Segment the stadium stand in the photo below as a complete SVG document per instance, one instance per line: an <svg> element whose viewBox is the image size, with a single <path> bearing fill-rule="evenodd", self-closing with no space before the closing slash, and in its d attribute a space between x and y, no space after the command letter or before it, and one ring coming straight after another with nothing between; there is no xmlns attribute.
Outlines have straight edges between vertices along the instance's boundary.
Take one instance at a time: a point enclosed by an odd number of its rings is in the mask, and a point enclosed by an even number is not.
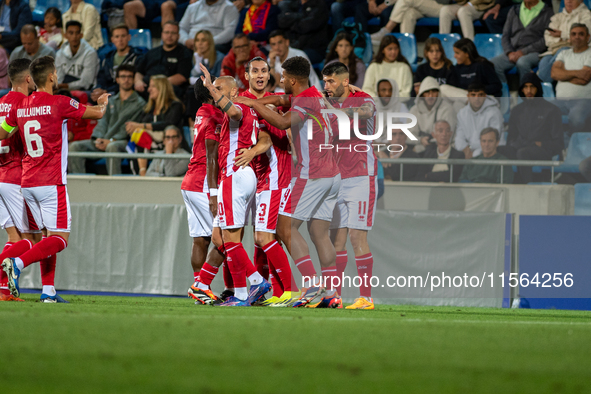
<svg viewBox="0 0 591 394"><path fill-rule="evenodd" d="M555 172L560 173L579 173L579 163L587 157L591 156L591 133L584 132L582 133L574 133L571 137L568 145L567 154L562 165L556 167Z"/></svg>
<svg viewBox="0 0 591 394"><path fill-rule="evenodd" d="M574 215L591 215L591 183L579 183L575 185L575 200Z"/></svg>
<svg viewBox="0 0 591 394"><path fill-rule="evenodd" d="M433 37L438 38L441 42L443 46L447 58L451 60L454 65L456 64L456 59L454 58L454 54L453 47L454 43L461 39L460 35L456 33L446 34L433 33L428 37Z"/></svg>

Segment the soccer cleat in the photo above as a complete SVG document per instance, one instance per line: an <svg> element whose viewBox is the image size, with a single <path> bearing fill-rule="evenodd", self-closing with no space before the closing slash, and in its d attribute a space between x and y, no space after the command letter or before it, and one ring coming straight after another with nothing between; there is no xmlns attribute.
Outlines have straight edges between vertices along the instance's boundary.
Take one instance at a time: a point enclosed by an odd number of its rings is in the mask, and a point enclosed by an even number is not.
<svg viewBox="0 0 591 394"><path fill-rule="evenodd" d="M251 305L253 306L265 306L263 305L267 300L264 294L262 297L261 297L256 301Z"/></svg>
<svg viewBox="0 0 591 394"><path fill-rule="evenodd" d="M18 281L20 275L20 271L16 265L14 258L6 258L2 263L2 268L7 275L8 279L8 286L9 290L13 296L19 298L20 292Z"/></svg>
<svg viewBox="0 0 591 394"><path fill-rule="evenodd" d="M234 296L234 291L233 291L226 289L218 296L216 300L211 303L211 305L218 306L216 305L220 305L223 303L230 297Z"/></svg>
<svg viewBox="0 0 591 394"><path fill-rule="evenodd" d="M268 292L272 289L271 285L267 280L263 279L263 280L264 281L257 285L251 285L249 292L248 301L249 301L251 305L255 303L256 302Z"/></svg>
<svg viewBox="0 0 591 394"><path fill-rule="evenodd" d="M195 304L209 305L214 301L218 299L211 290L204 290L193 286L189 289L189 297L196 300Z"/></svg>
<svg viewBox="0 0 591 394"><path fill-rule="evenodd" d="M271 307L287 307L293 305L298 299L292 297L292 292L286 291L275 302L269 305Z"/></svg>
<svg viewBox="0 0 591 394"><path fill-rule="evenodd" d="M270 306L275 303L279 300L279 297L275 296L272 296L272 297L260 303L260 306Z"/></svg>
<svg viewBox="0 0 591 394"><path fill-rule="evenodd" d="M51 296L46 294L42 294L40 300L40 302L45 303L69 303L69 301L67 301L60 296L56 294L55 296Z"/></svg>
<svg viewBox="0 0 591 394"><path fill-rule="evenodd" d="M369 301L362 297L355 299L354 303L346 307L345 309L367 309L371 310L375 309L373 298L370 298L370 301Z"/></svg>
<svg viewBox="0 0 591 394"><path fill-rule="evenodd" d="M0 301L13 301L24 302L24 300L17 297L15 297L11 295L0 295Z"/></svg>
<svg viewBox="0 0 591 394"><path fill-rule="evenodd" d="M302 307L308 304L312 301L317 297L323 294L326 290L322 287L311 287L309 288L302 288L301 292L302 294L298 300L294 304L293 302L293 307L297 308L298 307Z"/></svg>
<svg viewBox="0 0 591 394"><path fill-rule="evenodd" d="M342 308L342 301L340 297L335 293L334 295L328 295L323 297L317 304L311 305L306 305L306 307L313 308Z"/></svg>
<svg viewBox="0 0 591 394"><path fill-rule="evenodd" d="M236 296L232 296L227 299L227 300L220 304L220 306L251 306L251 305L248 299L246 300L241 300L235 297Z"/></svg>

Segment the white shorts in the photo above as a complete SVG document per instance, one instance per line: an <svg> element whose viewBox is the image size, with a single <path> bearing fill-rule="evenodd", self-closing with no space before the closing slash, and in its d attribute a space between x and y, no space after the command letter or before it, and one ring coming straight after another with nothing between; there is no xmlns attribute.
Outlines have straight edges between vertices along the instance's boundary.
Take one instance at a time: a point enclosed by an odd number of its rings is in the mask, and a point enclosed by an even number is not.
<svg viewBox="0 0 591 394"><path fill-rule="evenodd" d="M291 183L290 183L287 188L284 188L280 191L282 192L280 204L279 209L279 215L290 217L292 216L291 212L291 197L292 187Z"/></svg>
<svg viewBox="0 0 591 394"><path fill-rule="evenodd" d="M247 215L249 211L249 205L255 197L257 181L254 171L251 167L245 167L240 169L222 181L219 189L218 204L218 212L220 228L223 230L228 229L243 228L247 222Z"/></svg>
<svg viewBox="0 0 591 394"><path fill-rule="evenodd" d="M209 208L209 197L208 193L200 192L196 192L181 190L182 195L187 209L188 221L190 236L194 238L199 237L211 237L213 226L213 216Z"/></svg>
<svg viewBox="0 0 591 394"><path fill-rule="evenodd" d="M275 234L276 230L280 204L284 190L267 190L256 194L256 212L255 231L260 232L266 232Z"/></svg>
<svg viewBox="0 0 591 394"><path fill-rule="evenodd" d="M0 224L5 229L11 227L15 227L22 233L39 233L40 231L35 222L26 204L19 185L7 183L0 183Z"/></svg>
<svg viewBox="0 0 591 394"><path fill-rule="evenodd" d="M69 199L66 186L62 185L57 186L54 185L50 186L43 186L27 188L22 188L22 193L38 229L45 228L49 231L56 232L70 232L71 226L71 213Z"/></svg>
<svg viewBox="0 0 591 394"><path fill-rule="evenodd" d="M292 179L292 191L291 195L292 201L292 218L304 221L312 219L317 219L331 222L339 191L341 178L339 173L336 177L330 178L304 179L298 178Z"/></svg>
<svg viewBox="0 0 591 394"><path fill-rule="evenodd" d="M363 230L371 230L375 216L375 212L377 199L377 176L360 176L341 180L341 185L338 198L330 228L332 229L341 228L345 228Z"/></svg>

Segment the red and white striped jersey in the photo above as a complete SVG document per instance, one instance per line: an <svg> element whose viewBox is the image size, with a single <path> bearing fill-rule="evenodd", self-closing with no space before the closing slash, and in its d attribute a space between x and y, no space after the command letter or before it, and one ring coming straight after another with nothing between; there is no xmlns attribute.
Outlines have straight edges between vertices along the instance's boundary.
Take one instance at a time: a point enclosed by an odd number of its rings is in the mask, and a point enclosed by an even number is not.
<svg viewBox="0 0 591 394"><path fill-rule="evenodd" d="M297 162L294 176L304 179L329 178L336 176L339 172L333 149L328 149L327 145L333 144L334 140L333 130L338 132L336 118L321 113L321 109L327 109L323 97L316 87L310 87L292 99L292 106L290 110L299 115L303 122L298 125L297 129L292 128L292 135L297 157ZM308 140L308 123L312 128L312 139Z"/></svg>
<svg viewBox="0 0 591 394"><path fill-rule="evenodd" d="M240 168L234 164L234 159L239 153L240 149L247 149L256 144L258 135L259 128L258 115L252 108L242 104L234 103L234 105L242 111L242 116L240 120L236 121L229 118L227 114L224 115L220 136L220 142L218 152L218 156L220 171L220 182L230 176Z"/></svg>
<svg viewBox="0 0 591 394"><path fill-rule="evenodd" d="M336 154L337 163L341 174L342 179L350 178L360 176L372 176L377 175L377 159L372 144L373 140L362 140L355 135L354 128L354 119L351 119L350 129L351 133L351 139L347 140L338 140L337 144L339 148ZM373 135L375 132L375 103L371 96L363 92L352 93L342 102L331 102L335 108L356 108L368 103L372 105L374 116L368 119L359 119L358 124L359 133L363 135Z"/></svg>
<svg viewBox="0 0 591 394"><path fill-rule="evenodd" d="M7 139L0 141L0 182L21 185L23 148L22 141L18 134ZM19 103L22 99L26 97L23 93L11 91L0 99L0 124L3 122L13 106Z"/></svg>
<svg viewBox="0 0 591 394"><path fill-rule="evenodd" d="M224 114L221 110L210 104L203 104L196 113L194 128L194 138L192 151L192 155L187 172L184 177L181 187L182 190L209 193L209 187L207 183L207 176L206 139L214 140L219 142L219 135Z"/></svg>
<svg viewBox="0 0 591 394"><path fill-rule="evenodd" d="M22 177L21 186L25 188L55 185L64 185L68 182L66 178L68 159L68 140L67 119L74 119L81 120L86 108L74 99L64 96L51 94L44 92L34 92L29 96L22 99L20 103L14 105L6 118L6 122L13 127L18 126L20 135L25 149L22 164Z"/></svg>

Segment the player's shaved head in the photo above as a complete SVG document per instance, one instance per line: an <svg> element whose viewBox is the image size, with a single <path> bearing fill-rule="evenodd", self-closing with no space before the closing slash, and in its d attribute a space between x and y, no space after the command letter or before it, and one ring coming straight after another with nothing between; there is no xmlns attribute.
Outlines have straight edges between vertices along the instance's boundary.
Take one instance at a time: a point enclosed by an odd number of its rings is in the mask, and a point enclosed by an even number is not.
<svg viewBox="0 0 591 394"><path fill-rule="evenodd" d="M35 59L30 65L30 72L33 79L38 88L44 87L47 81L49 76L54 73L55 69L55 62L53 57L49 56L45 56Z"/></svg>
<svg viewBox="0 0 591 394"><path fill-rule="evenodd" d="M235 78L234 78L230 76L222 76L218 78L217 77L216 81L218 84L222 84L227 87L231 89L236 88L237 86Z"/></svg>
<svg viewBox="0 0 591 394"><path fill-rule="evenodd" d="M8 69L8 76L12 84L19 84L24 82L26 77L30 73L29 68L32 62L28 59L23 58L21 59L17 59L10 62Z"/></svg>
<svg viewBox="0 0 591 394"><path fill-rule="evenodd" d="M235 95L233 92L237 94L237 90L238 91L236 82L234 78L230 76L222 76L217 78L213 84L216 89L222 94L232 100Z"/></svg>

